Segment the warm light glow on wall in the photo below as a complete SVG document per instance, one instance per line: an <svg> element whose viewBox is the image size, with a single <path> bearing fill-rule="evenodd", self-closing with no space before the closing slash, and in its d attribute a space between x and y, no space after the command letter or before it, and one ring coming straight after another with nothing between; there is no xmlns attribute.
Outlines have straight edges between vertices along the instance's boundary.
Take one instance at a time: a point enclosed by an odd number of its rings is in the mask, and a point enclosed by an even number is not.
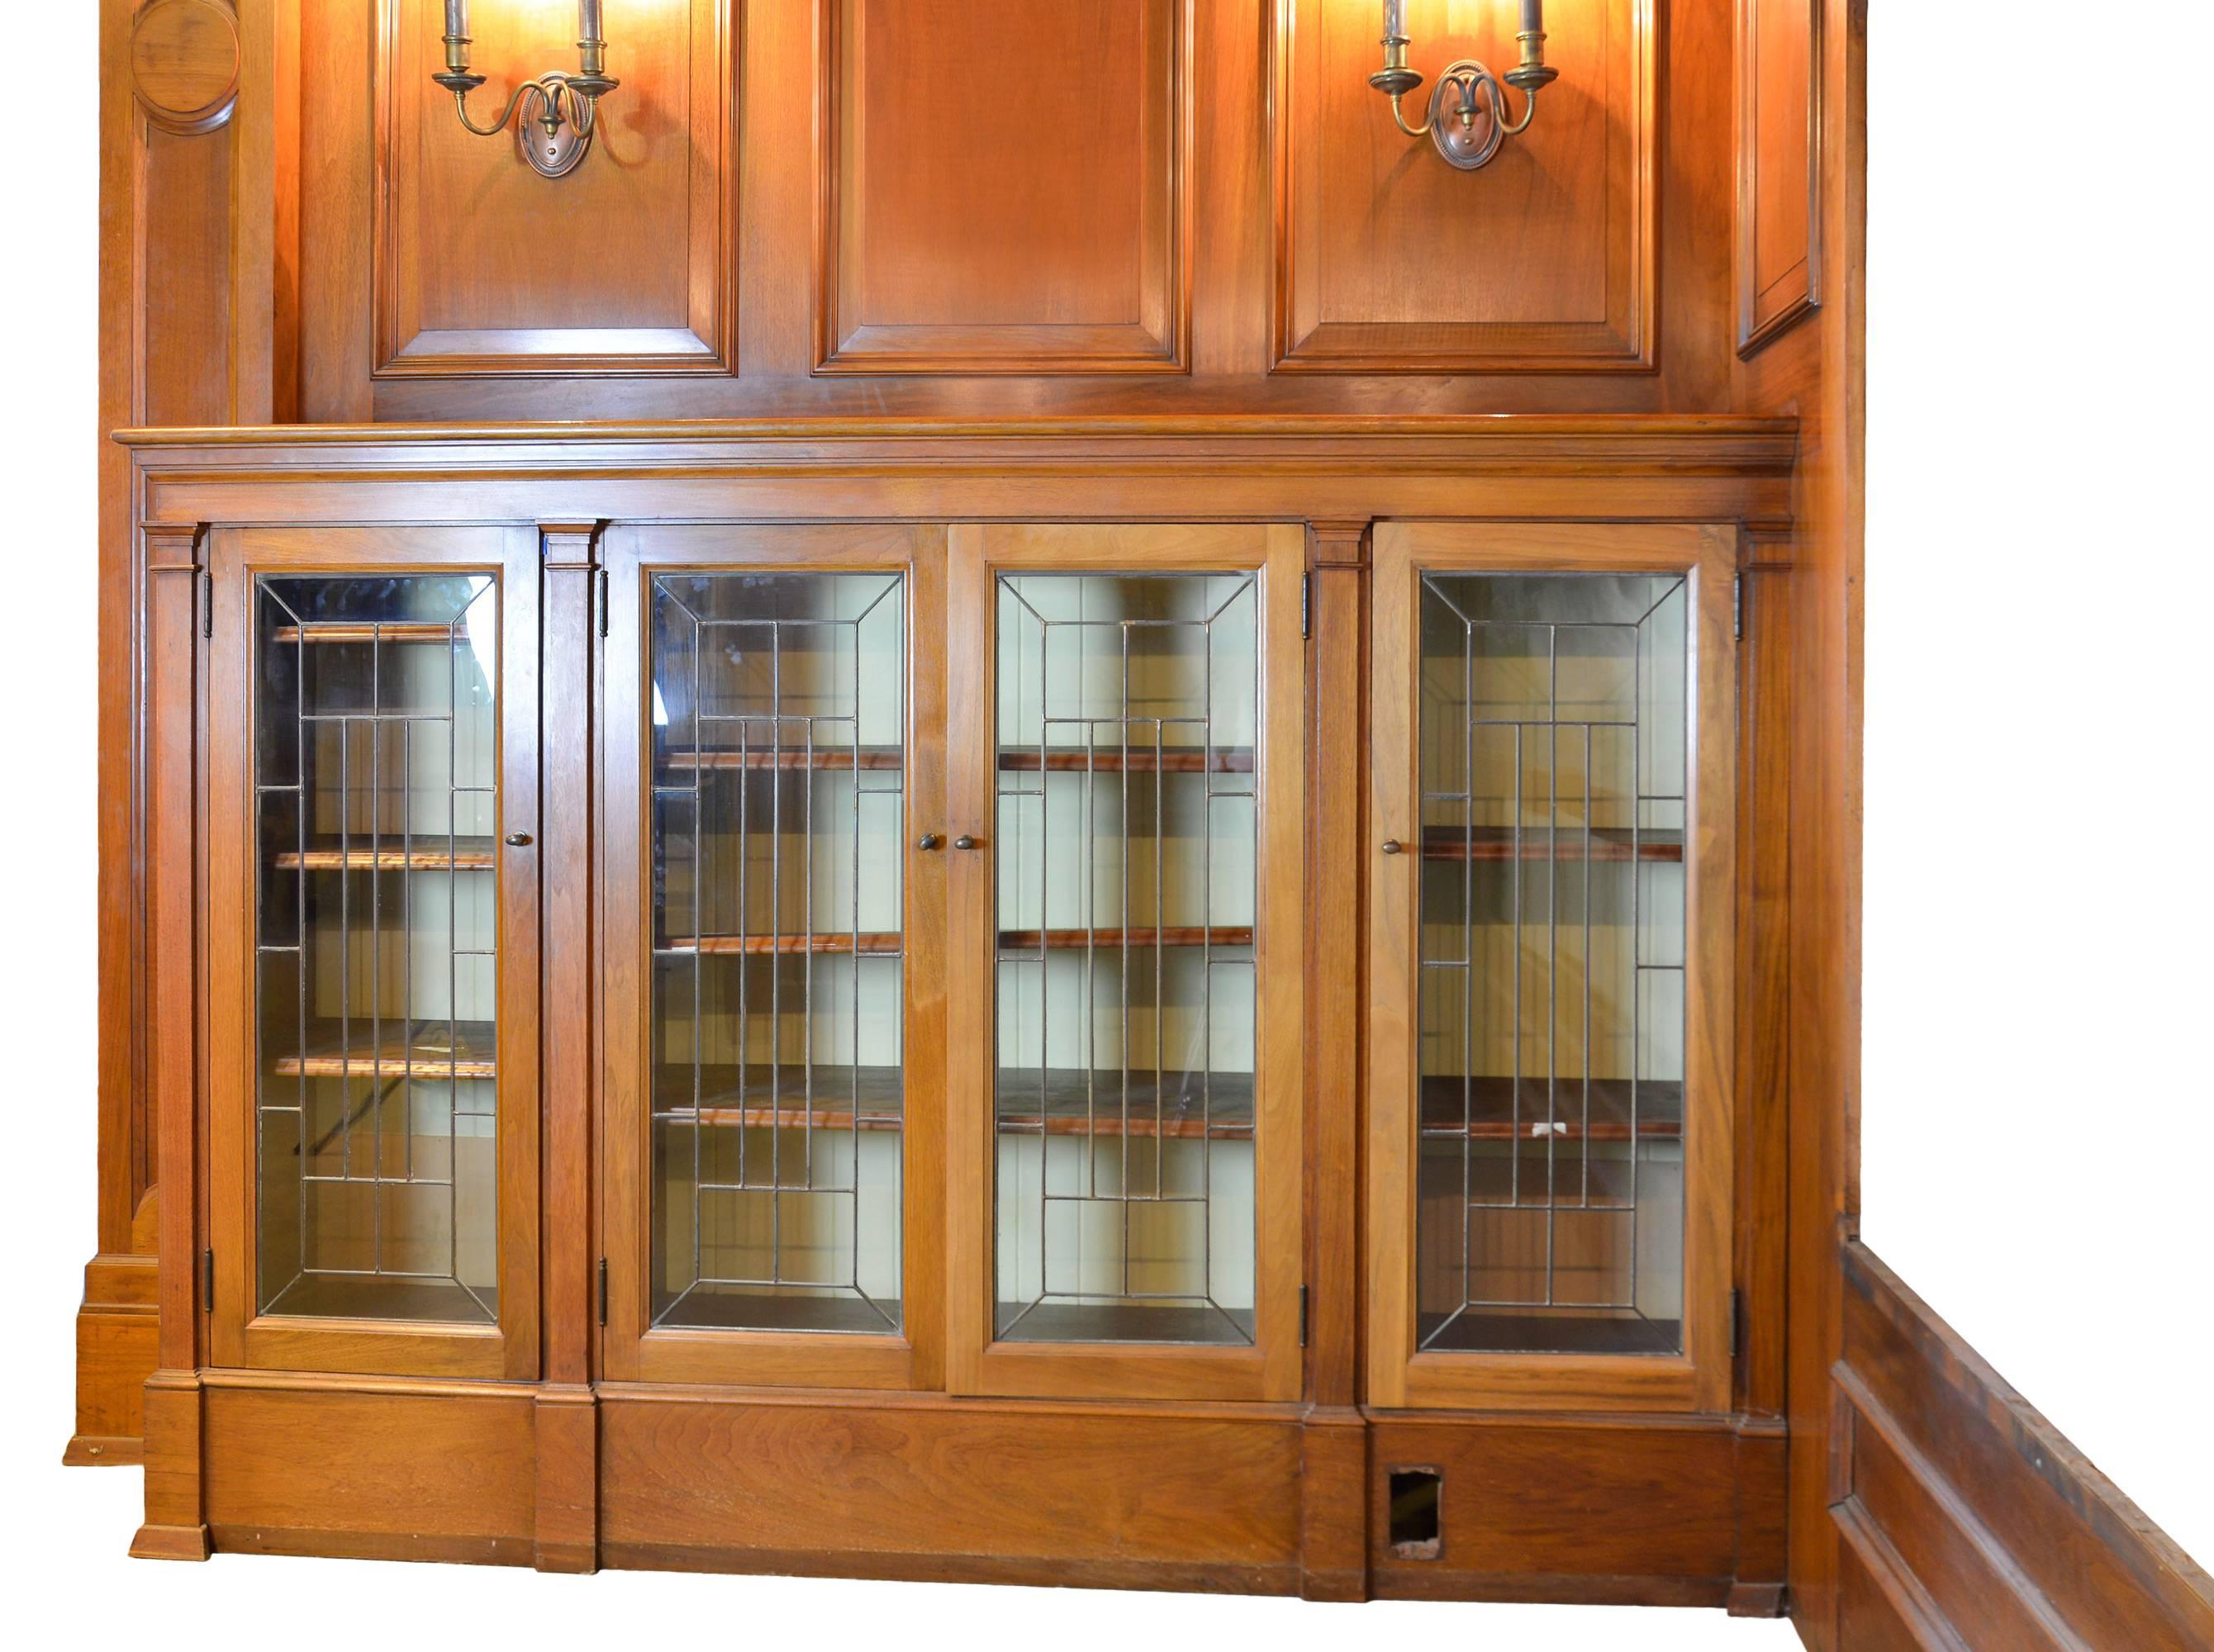
<svg viewBox="0 0 2214 1652"><path fill-rule="evenodd" d="M1544 64L1543 0L1520 0L1520 62L1503 80L1525 93L1525 110L1519 119L1509 121L1501 80L1478 61L1463 58L1448 65L1433 90L1424 120L1418 126L1408 124L1401 107L1404 96L1422 86L1423 76L1408 65L1407 0L1383 0L1384 67L1369 77L1369 83L1389 96L1394 120L1409 137L1430 136L1441 156L1455 168L1470 171L1482 167L1494 156L1505 138L1523 132L1534 117L1537 91L1558 76Z"/></svg>

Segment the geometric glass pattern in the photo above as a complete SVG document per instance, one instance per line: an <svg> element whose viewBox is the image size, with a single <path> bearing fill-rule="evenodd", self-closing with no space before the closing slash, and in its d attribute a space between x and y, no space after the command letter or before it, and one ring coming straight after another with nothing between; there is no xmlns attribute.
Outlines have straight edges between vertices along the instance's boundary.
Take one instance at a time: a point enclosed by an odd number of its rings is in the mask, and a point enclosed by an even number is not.
<svg viewBox="0 0 2214 1652"><path fill-rule="evenodd" d="M1005 574L997 579L996 847L995 1337L1004 1341L1251 1343L1255 1293L1255 958L1258 587L1252 573Z"/></svg>
<svg viewBox="0 0 2214 1652"><path fill-rule="evenodd" d="M1429 574L1421 579L1418 744L1421 795L1417 1285L1417 1343L1425 1349L1541 1353L1676 1354L1682 1347L1688 589L1682 576Z"/></svg>

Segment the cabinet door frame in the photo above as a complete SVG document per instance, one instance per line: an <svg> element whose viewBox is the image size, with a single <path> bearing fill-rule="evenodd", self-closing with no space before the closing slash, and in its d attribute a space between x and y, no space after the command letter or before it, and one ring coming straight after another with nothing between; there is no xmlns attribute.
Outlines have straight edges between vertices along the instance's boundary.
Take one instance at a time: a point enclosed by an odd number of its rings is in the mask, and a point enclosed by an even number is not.
<svg viewBox="0 0 2214 1652"><path fill-rule="evenodd" d="M1733 1382L1729 1296L1734 1163L1734 1046L1737 693L1733 588L1738 571L1738 530L1726 524L1380 521L1373 529L1371 774L1369 809L1368 1403L1378 1407L1725 1412ZM1685 1307L1683 1351L1676 1356L1417 1351L1416 1345L1416 986L1420 855L1382 855L1384 841L1417 842L1417 578L1428 571L1684 573L1691 584L1686 876Z"/></svg>
<svg viewBox="0 0 2214 1652"><path fill-rule="evenodd" d="M951 856L947 1117L948 1300L947 1389L957 1396L1285 1402L1300 1398L1302 1378L1299 1300L1303 1265L1305 654L1300 627L1306 534L1303 523L1013 524L969 523L950 529L948 693L951 831L974 835L982 850ZM1254 572L1259 582L1257 823L1255 1342L1247 1347L1096 1343L1011 1343L994 1341L996 957L996 576L1001 572Z"/></svg>
<svg viewBox="0 0 2214 1652"><path fill-rule="evenodd" d="M599 712L600 886L603 898L599 1129L603 1167L602 1254L608 1258L606 1325L600 1331L602 1375L616 1381L878 1389L934 1389L941 1380L944 1305L943 1168L945 849L919 850L922 833L948 836L944 817L944 528L903 523L613 523L601 540L609 592ZM898 572L903 578L907 763L902 799L903 1111L902 1141L902 1330L896 1333L805 1332L654 1326L650 1322L652 1211L651 1045L650 814L645 725L651 645L646 585L655 572Z"/></svg>
<svg viewBox="0 0 2214 1652"><path fill-rule="evenodd" d="M259 577L346 578L485 572L498 579L499 807L494 837L539 828L541 556L536 529L505 523L397 527L216 528L209 537L211 651L208 697L207 1001L209 1007L209 1226L214 1252L210 1358L214 1366L388 1375L522 1380L536 1376L539 1359L540 1025L540 879L535 851L498 849L497 1081L498 1324L488 1325L261 1314L257 1309L257 999L251 982L258 927L253 802L254 583Z"/></svg>

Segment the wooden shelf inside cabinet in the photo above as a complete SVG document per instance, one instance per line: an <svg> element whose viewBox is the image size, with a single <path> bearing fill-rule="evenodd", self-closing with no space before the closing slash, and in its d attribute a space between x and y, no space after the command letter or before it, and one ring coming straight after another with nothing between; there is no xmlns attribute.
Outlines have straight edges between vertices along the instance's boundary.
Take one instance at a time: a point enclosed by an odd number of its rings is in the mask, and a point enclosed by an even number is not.
<svg viewBox="0 0 2214 1652"><path fill-rule="evenodd" d="M1424 860L1484 861L1628 861L1680 863L1685 856L1682 833L1676 830L1648 830L1634 835L1624 829L1593 829L1587 835L1581 826L1553 831L1544 827L1524 827L1518 836L1514 828L1478 828L1473 835L1453 826L1430 826L1425 829L1421 850Z"/></svg>
<svg viewBox="0 0 2214 1652"><path fill-rule="evenodd" d="M278 644L356 644L360 643L447 644L467 639L467 629L460 623L413 621L313 621L300 625L277 627L268 635Z"/></svg>
<svg viewBox="0 0 2214 1652"><path fill-rule="evenodd" d="M1015 773L1185 773L1251 774L1254 770L1254 755L1251 748L1216 748L1212 750L1108 750L1034 749L1002 750L997 762L1000 771Z"/></svg>
<svg viewBox="0 0 2214 1652"><path fill-rule="evenodd" d="M789 933L769 935L710 935L700 937L672 937L654 950L659 956L724 955L768 956L816 955L899 956L902 945L902 935L893 932L841 932L821 933Z"/></svg>
<svg viewBox="0 0 2214 1652"><path fill-rule="evenodd" d="M344 847L328 845L281 852L271 862L278 870L333 871L337 870L410 871L492 870L498 866L497 850L489 838L450 840L418 835L411 843L401 841L400 834L386 833L373 846L364 833Z"/></svg>
<svg viewBox="0 0 2214 1652"><path fill-rule="evenodd" d="M683 749L669 751L659 759L663 767L677 771L696 773L735 770L809 770L835 773L898 771L903 767L904 755L898 747L766 747L749 749Z"/></svg>
<svg viewBox="0 0 2214 1652"><path fill-rule="evenodd" d="M1514 1080L1484 1074L1466 1080L1456 1074L1427 1074L1420 1080L1420 1132L1425 1139L1496 1141L1626 1141L1631 1138L1632 1090L1628 1079L1593 1079L1589 1083L1589 1123L1586 1124L1586 1088L1583 1080L1557 1079L1552 1086L1551 1118L1546 1117L1546 1086L1544 1080L1522 1080L1523 1103L1519 1121L1514 1108ZM1636 1138L1642 1141L1680 1140L1683 1133L1683 1086L1679 1081L1651 1080L1636 1085Z"/></svg>
<svg viewBox="0 0 2214 1652"><path fill-rule="evenodd" d="M487 1080L496 1078L496 1030L492 1023L429 1023L417 1037L407 1037L407 1024L397 1016L377 1021L365 1015L354 1017L346 1029L328 1019L313 1025L303 1043L304 1054L275 1057L270 1070L278 1077L415 1079L432 1082L449 1079Z"/></svg>
<svg viewBox="0 0 2214 1652"><path fill-rule="evenodd" d="M998 940L1001 954L1086 949L1086 945L1099 949L1187 948L1202 946L1247 947L1254 944L1255 932L1251 926L1118 928L1000 931Z"/></svg>
<svg viewBox="0 0 2214 1652"><path fill-rule="evenodd" d="M1117 1069L1006 1068L999 1074L996 1129L1006 1135L1177 1139L1251 1140L1254 1134L1254 1097L1251 1074L1214 1073L1202 1092L1198 1074L1171 1074L1165 1085L1150 1071L1128 1073L1128 1118L1124 1115L1124 1073ZM698 1121L720 1126L806 1128L810 1118L805 1069L787 1066L774 1073L766 1064L739 1069L728 1065L701 1068ZM896 1067L817 1068L811 1121L816 1129L893 1132L902 1128L902 1071ZM691 1106L657 1108L656 1119L682 1124L696 1117ZM661 1094L682 1093L689 1080L689 1069L676 1069Z"/></svg>

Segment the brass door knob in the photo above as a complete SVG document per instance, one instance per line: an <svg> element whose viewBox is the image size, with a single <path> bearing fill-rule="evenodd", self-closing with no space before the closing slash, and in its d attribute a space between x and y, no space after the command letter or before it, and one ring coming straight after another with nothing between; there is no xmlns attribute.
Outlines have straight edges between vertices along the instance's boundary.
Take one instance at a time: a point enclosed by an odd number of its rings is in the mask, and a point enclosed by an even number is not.
<svg viewBox="0 0 2214 1652"><path fill-rule="evenodd" d="M929 851L937 849L943 841L942 836L935 833L925 833L917 841L916 846L919 850Z"/></svg>
<svg viewBox="0 0 2214 1652"><path fill-rule="evenodd" d="M521 847L529 846L534 841L529 834L522 832L507 834L503 841L510 847Z"/></svg>
<svg viewBox="0 0 2214 1652"><path fill-rule="evenodd" d="M1387 855L1398 855L1403 852L1403 844L1397 839L1385 839L1381 845L1382 852Z"/></svg>
<svg viewBox="0 0 2214 1652"><path fill-rule="evenodd" d="M963 834L955 838L954 846L958 850L973 850L978 847L978 840L970 835Z"/></svg>

